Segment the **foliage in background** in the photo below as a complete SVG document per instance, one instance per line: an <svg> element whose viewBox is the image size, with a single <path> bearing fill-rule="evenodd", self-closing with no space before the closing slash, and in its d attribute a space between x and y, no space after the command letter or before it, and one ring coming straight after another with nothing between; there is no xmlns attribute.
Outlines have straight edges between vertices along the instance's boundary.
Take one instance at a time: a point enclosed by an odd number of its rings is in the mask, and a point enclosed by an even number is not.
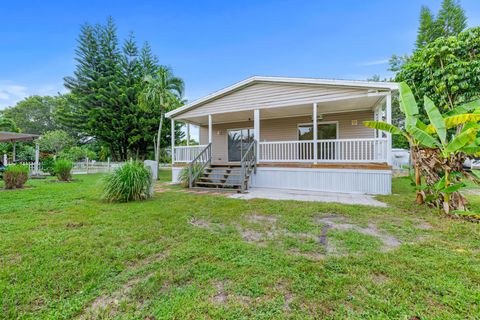
<svg viewBox="0 0 480 320"><path fill-rule="evenodd" d="M65 159L69 160L73 162L84 161L88 158L90 160L95 160L97 157L96 153L85 146L74 146L70 148L62 151L58 154L59 158Z"/></svg>
<svg viewBox="0 0 480 320"><path fill-rule="evenodd" d="M35 148L33 145L25 143L17 143L16 150L16 160L20 161L31 162L35 160Z"/></svg>
<svg viewBox="0 0 480 320"><path fill-rule="evenodd" d="M3 116L13 120L22 131L22 132L34 134L42 134L49 131L64 129L59 123L56 118L56 112L58 107L64 100L62 96L58 96L54 97L50 96L30 96L20 101L14 106L6 109L2 111Z"/></svg>
<svg viewBox="0 0 480 320"><path fill-rule="evenodd" d="M105 177L104 182L104 189L103 198L108 201L112 202L116 201L121 202L126 202L150 198L152 196L151 191L152 179L150 171L140 162L130 161L123 165L122 167L115 169L113 173Z"/></svg>
<svg viewBox="0 0 480 320"><path fill-rule="evenodd" d="M77 64L73 76L65 77L65 85L72 93L71 99L72 103L67 104L61 111L59 117L64 124L75 127L86 135L94 138L102 145L107 146L110 155L114 161L123 161L131 157L144 159L153 148L154 139L158 128L161 112L160 108L139 108L138 96L145 86L144 77L153 76L159 68L158 61L147 42L140 50L132 34L120 45L114 23L110 18L105 25L94 25L86 24L81 28L76 55Z"/></svg>
<svg viewBox="0 0 480 320"><path fill-rule="evenodd" d="M19 188L23 188L28 179L29 167L24 165L17 164L15 165L11 165L7 166L3 173L3 179L5 184L5 188L8 189Z"/></svg>
<svg viewBox="0 0 480 320"><path fill-rule="evenodd" d="M9 118L3 116L1 117L0 118L0 131L16 132L20 132L21 131L16 124L15 121Z"/></svg>
<svg viewBox="0 0 480 320"><path fill-rule="evenodd" d="M54 166L54 172L58 179L58 180L63 181L70 181L72 177L72 173L73 165L72 161L64 159L60 159L55 161Z"/></svg>
<svg viewBox="0 0 480 320"><path fill-rule="evenodd" d="M417 36L416 44L416 48L419 49L441 37L456 36L467 27L467 18L463 9L460 5L458 1L452 0L444 0L438 13L436 18L430 9L423 5L420 12L420 23Z"/></svg>
<svg viewBox="0 0 480 320"><path fill-rule="evenodd" d="M423 6L420 11L419 26L418 28L416 44L414 52L419 49L441 37L445 37L456 36L467 27L466 21L467 19L464 11L459 2L454 0L443 0L439 11L436 18L428 7ZM401 69L403 65L409 61L410 56L406 54L402 55L393 54L389 62L390 66L389 70L396 73Z"/></svg>
<svg viewBox="0 0 480 320"><path fill-rule="evenodd" d="M56 130L54 131L49 131L42 135L39 140L41 150L53 153L53 154L57 155L66 148L71 146L74 142L72 138L70 137L68 133L62 130Z"/></svg>
<svg viewBox="0 0 480 320"><path fill-rule="evenodd" d="M440 38L418 50L401 69L396 78L399 81L405 81L411 86L417 100L422 104L424 96L428 96L439 108L442 113L448 112L460 104L468 102L480 97L480 76L480 27L476 27L467 30L459 34L458 37ZM422 119L427 119L425 111L421 110Z"/></svg>
<svg viewBox="0 0 480 320"><path fill-rule="evenodd" d="M53 156L46 156L41 159L42 169L43 172L47 172L48 173L52 176L56 175L55 174L54 165L55 167L55 158L54 160Z"/></svg>

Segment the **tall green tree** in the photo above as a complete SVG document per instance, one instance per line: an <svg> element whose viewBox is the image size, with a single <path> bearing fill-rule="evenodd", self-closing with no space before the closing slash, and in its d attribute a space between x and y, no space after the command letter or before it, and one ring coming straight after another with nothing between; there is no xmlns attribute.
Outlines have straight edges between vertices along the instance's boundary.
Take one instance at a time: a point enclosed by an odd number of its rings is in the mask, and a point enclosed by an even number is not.
<svg viewBox="0 0 480 320"><path fill-rule="evenodd" d="M3 115L7 118L14 120L17 125L22 131L22 132L34 134L42 134L48 131L54 130L63 129L56 117L56 111L63 102L63 96L30 96L20 101L14 106L6 109L2 111Z"/></svg>
<svg viewBox="0 0 480 320"><path fill-rule="evenodd" d="M420 48L432 41L435 40L433 33L436 33L435 26L435 19L431 9L425 6L422 6L420 12L420 22L418 30L416 44L416 48Z"/></svg>
<svg viewBox="0 0 480 320"><path fill-rule="evenodd" d="M162 108L148 108L140 107L139 97L148 83L144 79L157 77L159 73L158 59L153 55L148 42L140 50L132 33L120 46L115 25L110 18L105 25L85 25L81 28L76 55L77 66L73 76L65 78L65 86L72 91L68 103L62 109L59 117L63 122L71 124L86 135L95 139L100 145L108 147L110 154L114 160L124 160L131 157L138 158L145 158L150 152L159 123L163 123L162 119ZM166 99L164 109L170 101Z"/></svg>
<svg viewBox="0 0 480 320"><path fill-rule="evenodd" d="M428 96L439 109L441 113L449 112L461 104L469 102L480 98L480 80L479 76L480 70L480 27L465 30L456 37L440 38L416 51L406 64L402 66L401 71L397 74L396 81L406 81L411 87L416 99L422 104L424 96ZM421 114L423 121L428 117L423 108Z"/></svg>
<svg viewBox="0 0 480 320"><path fill-rule="evenodd" d="M171 69L165 66L160 66L154 75L145 77L146 85L140 96L140 103L147 109L153 109L158 108L161 114L158 126L156 141L155 159L158 161L160 157L160 147L162 128L163 125L165 112L175 106L182 97L184 89L184 84L183 80L175 76L174 75Z"/></svg>
<svg viewBox="0 0 480 320"><path fill-rule="evenodd" d="M436 19L435 24L436 38L431 40L432 41L442 36L445 37L453 36L457 36L461 32L467 27L467 18L464 10L461 6L459 2L455 0L443 0L442 4Z"/></svg>
<svg viewBox="0 0 480 320"><path fill-rule="evenodd" d="M436 17L428 7L422 6L420 11L419 24L416 42L414 52L441 37L457 36L461 32L467 27L467 18L464 10L461 6L459 1L453 0L443 0ZM402 65L408 62L410 57L409 55L404 55L402 56L393 54L389 62L390 64L389 71L397 72L401 69Z"/></svg>

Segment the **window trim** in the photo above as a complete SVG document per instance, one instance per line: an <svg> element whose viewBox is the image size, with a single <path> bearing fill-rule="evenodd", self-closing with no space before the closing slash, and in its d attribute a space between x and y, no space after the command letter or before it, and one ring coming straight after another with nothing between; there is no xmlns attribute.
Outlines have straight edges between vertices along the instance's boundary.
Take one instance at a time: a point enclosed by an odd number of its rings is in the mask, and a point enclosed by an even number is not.
<svg viewBox="0 0 480 320"><path fill-rule="evenodd" d="M339 121L318 121L317 124L317 126L323 124L336 124L336 138L334 139L339 139ZM300 138L299 127L302 126L306 126L311 125L313 129L313 122L309 122L311 123L298 123L297 126L297 140L301 142ZM318 132L318 127L317 129L317 134ZM333 138L332 140L334 140Z"/></svg>
<svg viewBox="0 0 480 320"><path fill-rule="evenodd" d="M241 161L230 161L229 154L228 144L228 140L229 132L231 131L246 130L244 129L253 130L255 129L252 127L242 127L240 128L228 128L227 130L226 139L225 144L226 142L226 147L227 163L238 163Z"/></svg>

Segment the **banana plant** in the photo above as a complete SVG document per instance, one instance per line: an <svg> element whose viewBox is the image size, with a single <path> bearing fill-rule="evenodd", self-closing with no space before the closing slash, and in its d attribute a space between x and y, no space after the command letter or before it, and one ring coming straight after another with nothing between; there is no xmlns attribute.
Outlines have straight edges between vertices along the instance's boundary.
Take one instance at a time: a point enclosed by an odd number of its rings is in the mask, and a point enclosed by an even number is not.
<svg viewBox="0 0 480 320"><path fill-rule="evenodd" d="M431 99L425 95L424 100L424 108L431 124L427 125L420 121L418 116L419 112L418 106L412 91L406 83L400 83L400 109L405 115L405 131L386 122L368 121L363 124L374 129L386 131L392 134L401 134L409 141L412 151L418 148L424 148L437 149L442 157L447 158L460 152L470 155L480 154L480 140L477 136L480 130L478 123L480 120L480 99L460 106L454 109L449 113L442 115ZM417 187L417 203L424 202L419 196L423 198L419 193L421 183L420 170L417 161L414 161L415 171L415 179ZM444 176L438 183L443 184L442 190L446 190L450 191L456 188L450 188L450 169L445 169ZM448 205L451 192L444 192L444 201L447 205L444 209L448 212ZM456 134L452 134L449 140L449 129L456 128Z"/></svg>

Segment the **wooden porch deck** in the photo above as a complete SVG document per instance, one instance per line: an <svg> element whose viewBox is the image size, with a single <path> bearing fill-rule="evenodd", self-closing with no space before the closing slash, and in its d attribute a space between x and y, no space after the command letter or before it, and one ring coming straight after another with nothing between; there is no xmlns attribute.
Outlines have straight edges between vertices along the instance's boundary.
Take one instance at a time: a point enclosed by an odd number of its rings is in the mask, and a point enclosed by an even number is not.
<svg viewBox="0 0 480 320"><path fill-rule="evenodd" d="M339 163L316 163L318 164L299 162L287 162L283 163L258 163L257 166L260 167L267 167L290 168L303 168L344 169L352 169L375 170L391 170L393 166L391 166L386 163ZM224 163L214 162L211 166L228 167L235 167L241 165L234 163ZM176 163L172 166L178 167L182 167L188 165L188 163Z"/></svg>

